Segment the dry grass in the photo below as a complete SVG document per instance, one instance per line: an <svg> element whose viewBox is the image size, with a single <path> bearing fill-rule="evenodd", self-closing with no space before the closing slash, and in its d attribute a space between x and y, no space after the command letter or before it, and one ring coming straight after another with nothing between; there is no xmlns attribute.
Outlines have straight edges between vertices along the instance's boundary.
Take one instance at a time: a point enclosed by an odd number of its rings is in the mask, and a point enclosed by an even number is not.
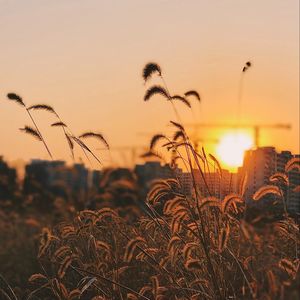
<svg viewBox="0 0 300 300"><path fill-rule="evenodd" d="M143 211L134 222L129 222L127 218L122 216L122 209L105 208L79 211L73 220L67 220L55 226L46 226L41 230L37 259L41 269L29 277L30 291L26 299L141 299L154 300L171 299L184 300L195 299L286 299L299 296L295 286L299 276L299 262L297 250L300 245L299 226L285 212L280 219L273 218L265 211L255 218L248 218L251 214L251 206L245 203L244 194L247 178L243 179L238 192L218 198L213 195L206 181L204 170L216 165L221 177L221 167L217 159L211 155L206 155L204 148L200 154L194 148L181 122L173 101L180 100L191 105L186 98L179 96L171 96L163 78L160 66L154 63L148 63L144 69L143 76L146 83L155 73L161 78L164 86L154 86L146 91L145 100L149 99L156 94L162 95L172 103L177 119L171 123L175 130L173 138L169 138L162 134L155 135L150 142L150 150L144 155L160 157L154 150L160 142L164 142L160 149L173 153L171 161L180 160L190 174L193 187L192 195L184 194L181 181L174 172L174 178L155 181L144 202ZM267 197L285 202L281 187L282 183L289 189L286 174L274 174L270 179L270 184L259 189L253 196L254 202L263 201ZM134 185L123 180L116 182L109 182L109 173L107 171L100 186L103 191L101 200L121 197L134 189ZM107 144L101 134L89 132L77 137L64 131L71 149L74 141L93 156L92 150L79 138L94 137ZM8 284L3 283L1 287L3 295L8 299L15 299ZM293 160L287 163L286 172L300 168L299 160ZM199 189L196 173L206 186L208 196L204 196ZM185 97L194 97L200 102L200 96L196 91L192 90L185 93ZM55 123L55 126L68 127L63 123ZM21 105L19 98L10 97Z"/></svg>
<svg viewBox="0 0 300 300"><path fill-rule="evenodd" d="M248 222L240 217L245 209L244 201L237 195L228 196L223 199L202 199L197 202L180 193L180 184L176 179L155 182L147 198L148 216L141 217L137 224L128 224L113 210L106 208L96 211L83 211L70 223L57 226L51 231L45 228L39 250L39 261L47 270L42 281L39 274L31 278L31 282L44 287L35 292L44 297L58 294L61 299L69 299L71 292L77 300L80 294L85 300L100 296L104 299L275 299L281 298L295 281L299 267L299 261L296 257L296 246L299 246L299 230L293 220L287 217L283 220L265 223L263 227L258 227L255 222ZM80 282L90 282L88 288Z"/></svg>
<svg viewBox="0 0 300 300"><path fill-rule="evenodd" d="M182 193L181 182L177 179L155 181L146 199L146 216L141 216L137 223L127 223L115 210L105 208L95 211L86 210L79 213L73 222L55 227L52 231L45 229L41 242L38 255L40 263L47 270L41 283L33 292L46 297L56 296L61 299L77 299L81 297L88 299L99 297L105 299L283 299L295 283L299 268L297 253L299 246L299 228L291 218L287 216L280 220L271 220L267 218L262 222L264 215L250 221L244 218L248 208L243 199L244 182L241 183L240 193L228 195L222 199L214 197L202 197L196 187L193 196L189 197ZM267 195L282 197L279 186L270 185L259 190L254 196L254 201L261 201ZM185 134L183 134L190 156L197 157ZM33 283L40 281L42 275L35 275L30 279ZM176 129L185 130L182 126L175 123ZM178 152L177 142L173 141L172 145ZM154 141L164 137L156 136Z"/></svg>

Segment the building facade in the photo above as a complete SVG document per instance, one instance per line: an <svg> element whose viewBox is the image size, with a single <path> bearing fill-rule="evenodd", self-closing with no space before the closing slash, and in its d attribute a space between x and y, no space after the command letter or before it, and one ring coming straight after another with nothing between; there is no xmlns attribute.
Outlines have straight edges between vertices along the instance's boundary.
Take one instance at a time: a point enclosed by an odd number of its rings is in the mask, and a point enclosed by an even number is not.
<svg viewBox="0 0 300 300"><path fill-rule="evenodd" d="M246 201L251 202L253 194L261 187L268 184L272 184L269 177L278 172L285 173L285 164L291 159L295 157L299 157L299 155L294 155L289 151L284 151L277 153L274 147L261 147L257 149L246 151L244 158L243 166L239 169L238 176L239 183L247 174L247 180L245 194ZM288 211L292 213L300 213L300 194L293 191L296 186L300 184L300 173L296 170L292 170L287 174L290 184L288 188L282 187L286 199Z"/></svg>

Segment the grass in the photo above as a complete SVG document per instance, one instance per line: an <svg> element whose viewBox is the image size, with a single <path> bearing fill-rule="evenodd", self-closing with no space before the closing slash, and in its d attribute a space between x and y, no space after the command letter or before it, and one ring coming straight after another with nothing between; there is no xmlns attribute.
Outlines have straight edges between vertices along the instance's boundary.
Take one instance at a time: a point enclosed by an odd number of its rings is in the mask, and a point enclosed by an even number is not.
<svg viewBox="0 0 300 300"><path fill-rule="evenodd" d="M249 203L245 203L244 195L246 183L246 177L241 183L239 190L220 199L214 196L206 180L205 169L210 170L210 166L217 170L222 181L222 170L217 158L206 154L203 148L201 153L196 151L182 123L174 101L178 100L191 107L188 97L194 97L199 101L201 96L195 91L188 91L183 96L171 95L162 76L162 69L158 64L148 63L143 70L143 77L146 83L155 75L161 77L164 86L154 86L146 89L145 101L159 95L171 102L177 121L171 121L174 131L172 139L163 134L157 134L151 139L149 151L143 156L159 156L158 150L172 153L170 165L180 161L186 170L190 172L192 187L192 195L186 195L183 191L182 183L174 170L174 178L155 181L134 220L129 220L124 207L103 207L99 209L78 211L75 216L64 214L66 207L55 208L64 216L62 223L41 224L34 214L31 224L37 224L35 233L40 232L39 245L36 249L36 265L28 280L27 292L22 295L27 299L145 299L149 300L170 299L292 299L299 296L297 289L297 279L299 282L299 262L297 250L300 245L299 227L287 213L285 208L280 218L274 216L271 209L264 210L254 217ZM274 201L281 200L285 207L286 202L282 188L289 189L289 184L286 174L278 173L270 177L270 184L259 189L253 196L253 202L269 200ZM101 193L98 197L98 202L126 197L130 194L133 198L135 186L131 179L109 182L109 172L107 172L101 184ZM95 138L109 147L102 134L91 132L86 132L77 138L71 133L70 138L88 152L93 153L80 139ZM9 249L20 248L27 236L27 232L19 238L13 237L13 229L9 229L1 242L8 240L9 244L5 243ZM2 279L0 292L5 299L16 299L15 293L7 282ZM300 160L294 159L286 164L286 172L300 168ZM196 176L202 179L208 196L201 193ZM17 258L23 264L28 259L20 249ZM65 124L59 119L60 123L52 126L60 126L65 130ZM3 223L11 224L10 218ZM136 207L134 200L130 205ZM12 270L19 269L15 265ZM8 256L2 255L2 260ZM22 276L29 276L23 272Z"/></svg>
<svg viewBox="0 0 300 300"><path fill-rule="evenodd" d="M39 248L39 261L45 271L43 280L36 274L29 281L38 288L39 298L55 296L61 299L69 299L70 292L88 299L99 296L109 299L265 299L279 299L288 293L295 282L299 266L296 249L299 244L299 228L292 219L287 217L279 221L265 222L260 227L257 220L248 221L242 218L245 208L244 201L240 195L228 195L222 200L211 197L204 199L190 199L180 192L180 183L175 179L156 181L149 194L147 201L147 216L143 216L134 224L126 222L115 210L104 208L97 211L82 210L73 221L57 226L52 229L45 229Z"/></svg>

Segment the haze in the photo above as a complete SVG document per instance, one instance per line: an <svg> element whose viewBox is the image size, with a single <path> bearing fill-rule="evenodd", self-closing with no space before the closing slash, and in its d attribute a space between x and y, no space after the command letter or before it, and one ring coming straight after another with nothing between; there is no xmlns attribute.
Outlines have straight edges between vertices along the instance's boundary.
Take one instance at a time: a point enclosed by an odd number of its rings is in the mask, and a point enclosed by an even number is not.
<svg viewBox="0 0 300 300"><path fill-rule="evenodd" d="M246 75L242 103L242 122L267 124L278 123L291 123L293 130L262 130L262 145L274 145L279 150L287 149L299 153L299 1L178 1L143 1L139 0L117 1L31 1L1 1L0 2L0 120L1 154L10 159L48 158L42 145L17 129L31 123L22 109L6 99L6 93L11 92L19 93L27 104L44 103L53 106L75 133L91 130L102 132L113 147L132 145L147 145L150 137L137 134L141 132L157 133L169 129L166 125L170 119L175 119L171 107L163 99L156 97L145 103L143 97L146 88L143 83L141 72L145 63L152 61L159 63L172 93L181 94L190 89L198 90L202 98L201 111L196 110L197 120L203 122L231 122L235 120L239 77L244 63L248 60L253 61L253 66ZM35 112L36 117L56 158L69 160L69 153L61 131L48 126L55 119L45 112ZM206 138L219 138L225 130L201 130L199 136ZM179 104L183 120L187 123L194 122L191 112ZM214 154L214 145L206 145ZM108 164L108 153L103 153L104 158Z"/></svg>

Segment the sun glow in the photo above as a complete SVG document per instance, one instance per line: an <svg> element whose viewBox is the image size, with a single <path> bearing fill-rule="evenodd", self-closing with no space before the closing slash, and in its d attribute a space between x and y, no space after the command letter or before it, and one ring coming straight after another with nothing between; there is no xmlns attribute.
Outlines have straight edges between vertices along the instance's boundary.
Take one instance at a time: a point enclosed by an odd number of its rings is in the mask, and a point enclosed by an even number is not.
<svg viewBox="0 0 300 300"><path fill-rule="evenodd" d="M249 149L253 147L253 138L249 134L242 132L230 132L221 137L219 144L217 145L216 152L218 157L225 166L230 169L233 170L242 165L243 162L244 152Z"/></svg>

